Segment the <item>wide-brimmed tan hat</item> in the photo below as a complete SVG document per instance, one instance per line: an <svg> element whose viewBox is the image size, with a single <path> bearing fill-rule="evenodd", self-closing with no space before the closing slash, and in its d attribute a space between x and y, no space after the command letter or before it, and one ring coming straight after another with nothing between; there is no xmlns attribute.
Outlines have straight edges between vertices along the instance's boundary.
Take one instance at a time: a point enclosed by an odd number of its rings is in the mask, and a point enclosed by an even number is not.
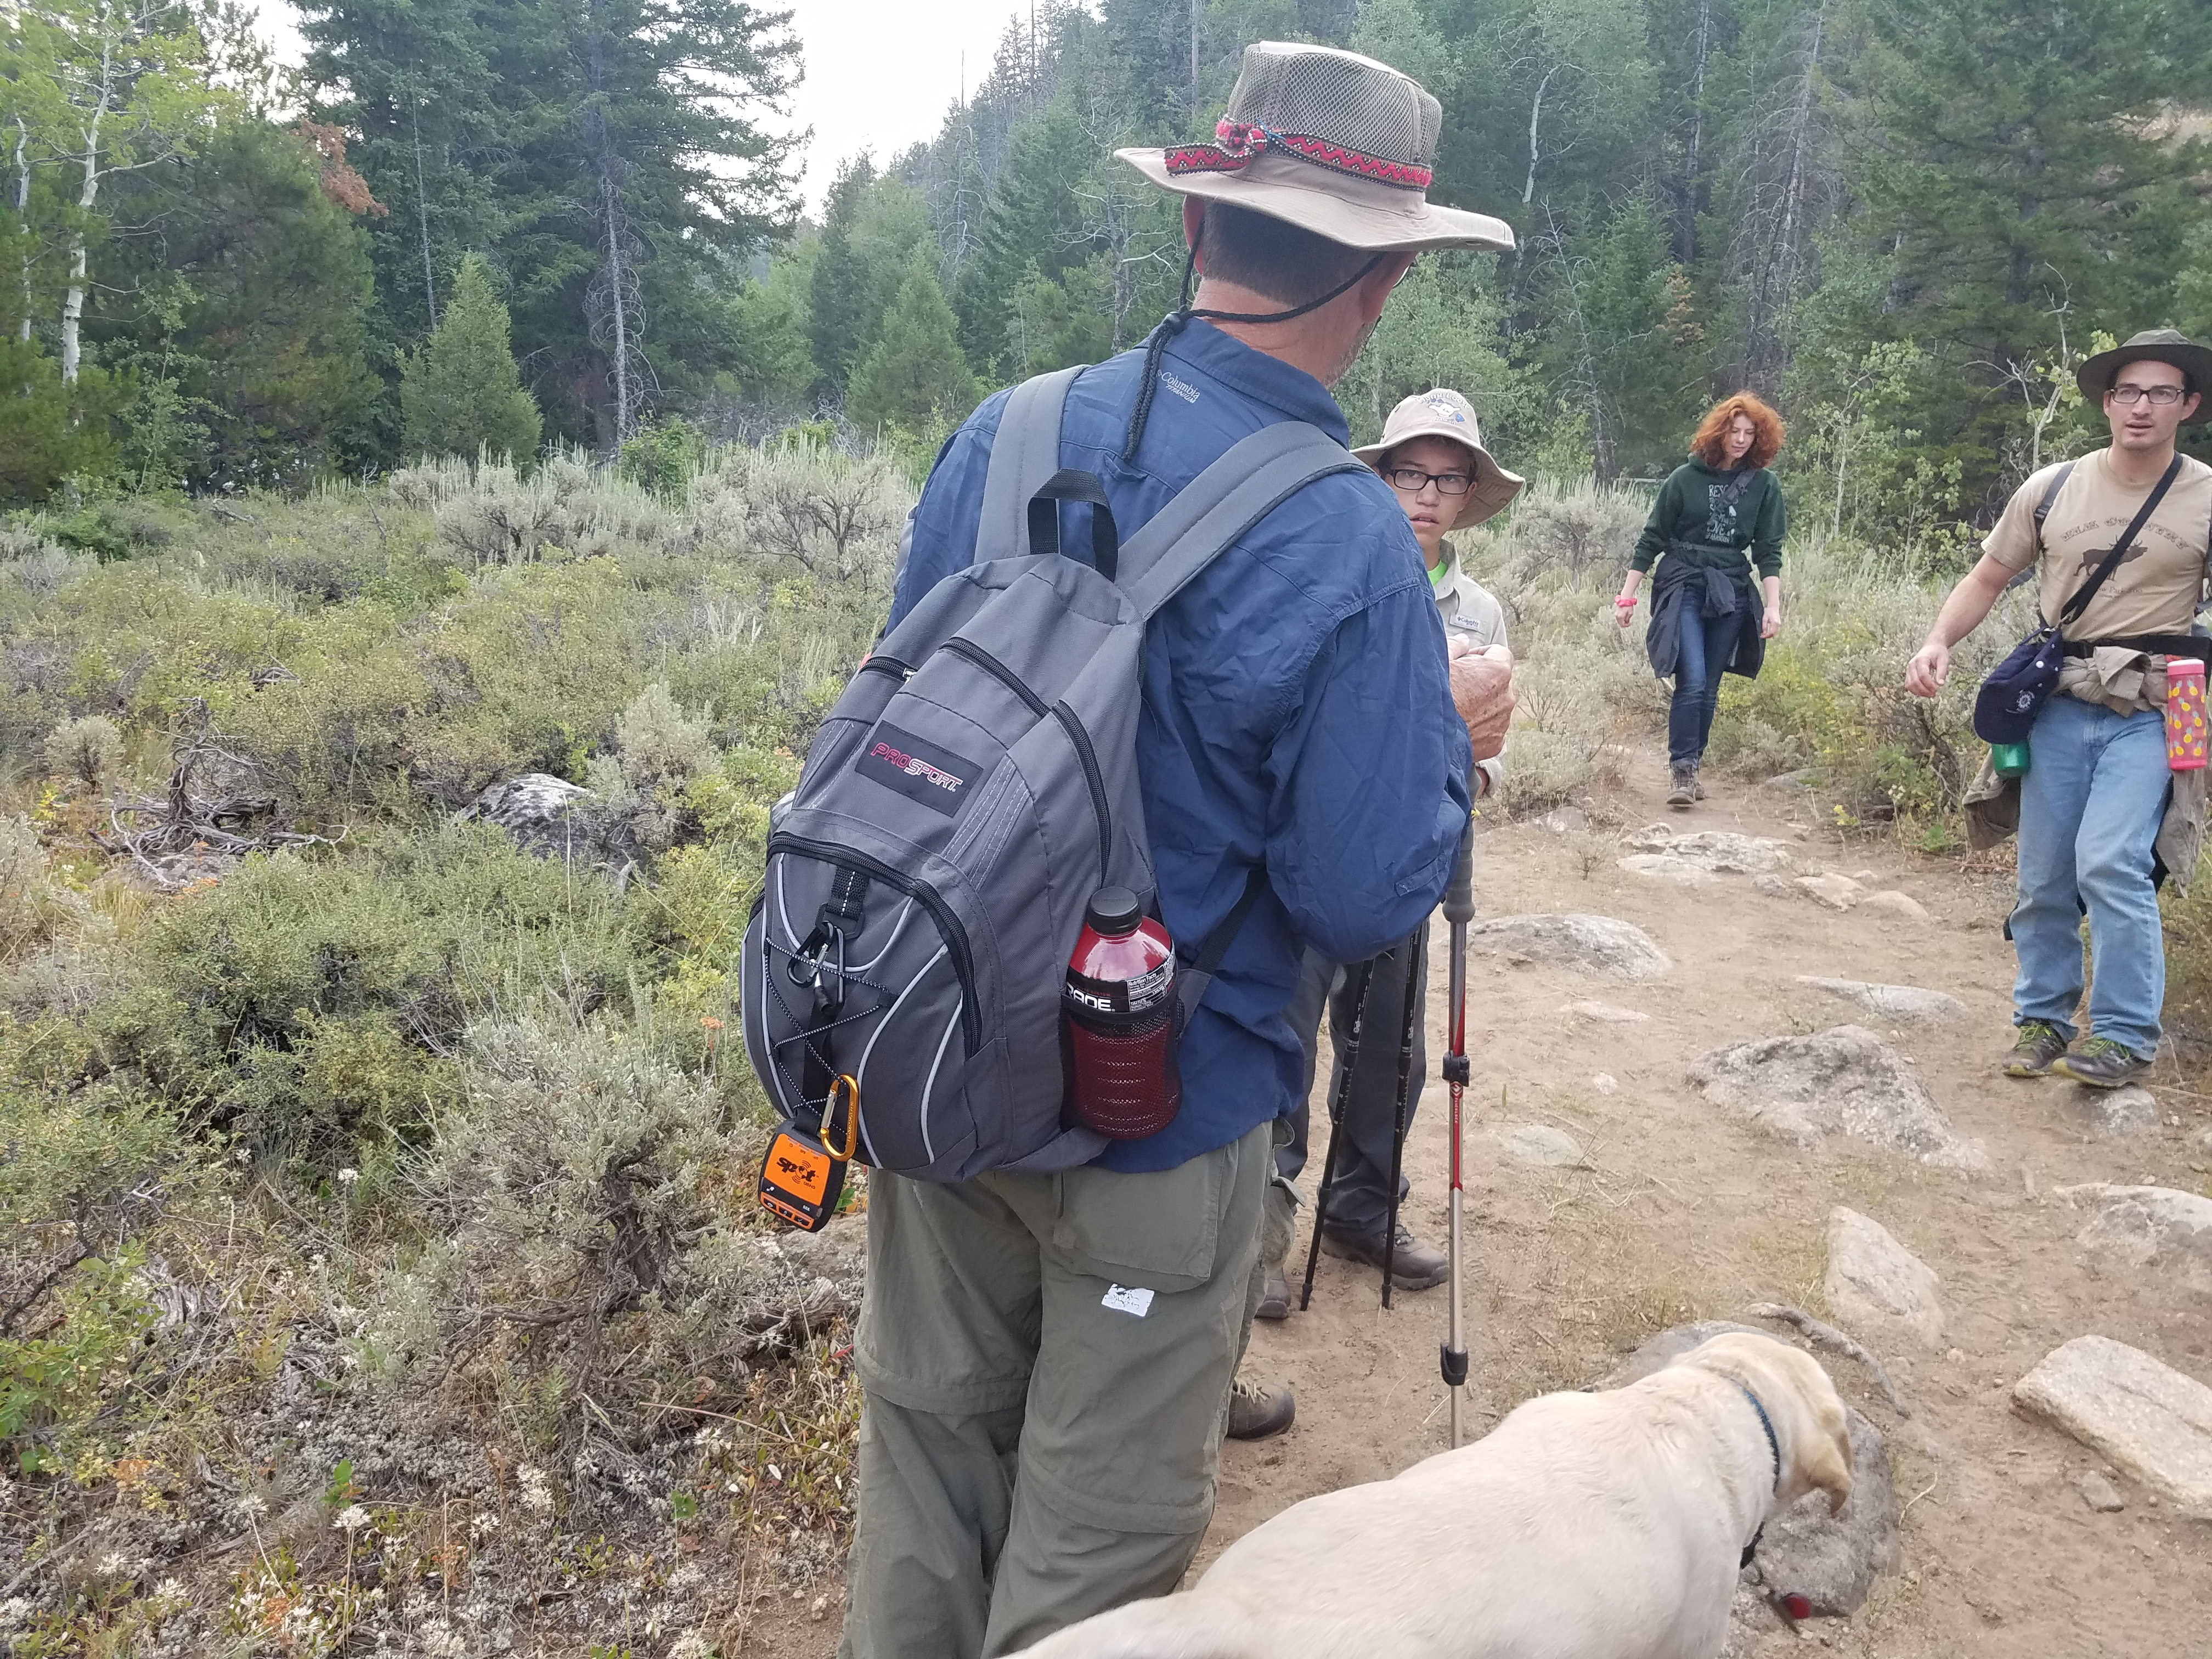
<svg viewBox="0 0 2212 1659"><path fill-rule="evenodd" d="M2100 401L2112 386L2120 368L2136 362L2152 361L2167 363L2189 376L2197 392L2206 397L2197 410L2199 418L2212 418L2212 348L2197 344L2175 329L2159 329L2139 332L2118 347L2090 356L2077 368L2077 384L2087 398Z"/></svg>
<svg viewBox="0 0 2212 1659"><path fill-rule="evenodd" d="M1352 454L1375 468L1389 450L1417 438L1431 437L1449 441L1468 450L1474 458L1473 481L1450 528L1462 530L1480 523L1504 507L1525 485L1526 479L1503 468L1483 445L1474 412L1466 398L1454 389L1438 388L1404 398L1390 412L1380 441L1352 448Z"/></svg>
<svg viewBox="0 0 2212 1659"><path fill-rule="evenodd" d="M1301 227L1340 245L1381 252L1462 247L1510 251L1516 245L1512 229L1498 218L1430 204L1426 199L1441 124L1439 102L1407 76L1377 61L1347 51L1294 43L1260 42L1246 47L1240 74L1214 141L1165 149L1123 149L1114 153L1157 185L1178 193L1231 203Z"/></svg>

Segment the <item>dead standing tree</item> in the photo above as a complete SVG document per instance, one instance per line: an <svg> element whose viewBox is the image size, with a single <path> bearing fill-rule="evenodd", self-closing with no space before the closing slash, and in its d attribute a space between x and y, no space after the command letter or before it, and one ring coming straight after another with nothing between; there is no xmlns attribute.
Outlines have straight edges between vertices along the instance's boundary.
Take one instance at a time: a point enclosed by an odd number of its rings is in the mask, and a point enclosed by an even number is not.
<svg viewBox="0 0 2212 1659"><path fill-rule="evenodd" d="M1085 105L1078 119L1100 162L1089 179L1073 191L1083 209L1082 229L1068 238L1067 246L1087 246L1103 250L1112 264L1112 350L1118 353L1129 343L1128 319L1139 295L1139 276L1146 264L1173 270L1182 242L1179 220L1170 229L1163 223L1161 198L1135 172L1112 161L1113 149L1132 141L1132 136L1096 94Z"/></svg>
<svg viewBox="0 0 2212 1659"><path fill-rule="evenodd" d="M1767 398L1776 398L1790 357L1790 316L1812 272L1811 248L1815 234L1835 215L1841 198L1832 139L1823 121L1819 91L1830 0L1823 0L1805 24L1802 44L1792 54L1794 72L1778 84L1779 101L1752 123L1737 176L1744 209L1738 216L1729 264L1744 275L1744 321L1737 379Z"/></svg>

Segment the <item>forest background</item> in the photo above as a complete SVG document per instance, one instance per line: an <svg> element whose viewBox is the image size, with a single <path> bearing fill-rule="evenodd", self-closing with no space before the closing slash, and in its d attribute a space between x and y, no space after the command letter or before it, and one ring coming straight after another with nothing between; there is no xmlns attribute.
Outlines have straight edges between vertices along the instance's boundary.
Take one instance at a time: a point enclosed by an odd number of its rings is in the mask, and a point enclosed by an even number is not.
<svg viewBox="0 0 2212 1659"><path fill-rule="evenodd" d="M1338 393L1361 437L1408 391L1457 385L1530 489L1460 550L1509 608L1519 701L1500 815L1583 808L1566 833L1587 870L1613 857L1607 784L1662 720L1665 694L1604 602L1650 499L1708 399L1750 385L1788 417L1788 626L1757 682L1730 682L1715 734L1715 772L1801 787L1837 848L1875 835L1955 862L1972 684L2024 620L2018 595L1966 648L1943 698L1911 699L1899 678L1979 526L2037 461L2102 441L2070 371L2101 340L2166 323L2212 335L2212 30L2197 0L1051 0L1012 20L988 76L904 154L842 156L817 222L799 216L796 143L769 118L803 64L782 16L732 0L309 0L303 69L281 70L233 0L0 0L0 1643L11 1655L737 1652L784 1617L827 1620L850 1516L856 1229L779 1236L752 1202L767 1108L738 1055L733 951L760 880L768 811L884 617L901 524L941 439L992 386L1133 344L1173 301L1182 265L1176 211L1109 152L1209 131L1249 40L1304 37L1359 47L1413 73L1444 106L1437 197L1514 224L1514 253L1422 259ZM2169 889L2170 1019L2193 1072L2212 1016L2212 880Z"/></svg>
<svg viewBox="0 0 2212 1659"><path fill-rule="evenodd" d="M12 10L0 100L6 164L0 296L15 395L0 408L0 488L20 502L110 484L222 491L373 474L483 434L408 418L404 386L471 254L512 319L514 350L548 440L609 457L644 430L679 419L705 441L749 439L817 419L921 461L989 386L1129 345L1172 303L1182 258L1173 206L1109 155L1206 131L1252 39L1304 37L1379 54L1431 87L1445 108L1436 196L1511 222L1521 244L1510 256L1425 259L1342 397L1363 432L1401 393L1441 380L1469 391L1503 452L1528 472L1661 475L1705 401L1747 385L1790 415L1798 511L1891 543L1983 521L2042 455L2094 436L2069 374L2099 335L2165 324L2212 331L2212 228L2203 210L2212 29L2188 0L2089 0L2033 15L1999 0L1104 0L1096 9L1051 1L1011 19L994 65L932 140L894 156L845 156L818 224L800 220L793 181L799 148L763 121L803 68L783 15L731 0L389 0L303 5L304 70L280 70L235 3L70 0Z"/></svg>

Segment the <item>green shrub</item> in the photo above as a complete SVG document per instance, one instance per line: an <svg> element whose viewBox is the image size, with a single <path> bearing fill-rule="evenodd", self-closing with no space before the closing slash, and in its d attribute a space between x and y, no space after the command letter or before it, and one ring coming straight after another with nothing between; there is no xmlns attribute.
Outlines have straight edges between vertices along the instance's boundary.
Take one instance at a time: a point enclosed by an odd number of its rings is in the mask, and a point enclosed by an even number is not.
<svg viewBox="0 0 2212 1659"><path fill-rule="evenodd" d="M123 736L112 720L100 715L88 715L64 721L48 735L44 747L48 775L80 786L95 794L106 793L119 777L124 760Z"/></svg>
<svg viewBox="0 0 2212 1659"><path fill-rule="evenodd" d="M631 1002L633 985L654 979L663 949L652 913L596 877L521 854L495 829L443 823L414 836L388 836L364 857L313 859L289 854L254 857L216 886L171 903L134 936L137 972L128 991L93 1014L110 1064L140 1075L161 1097L258 1148L325 1167L355 1161L360 1152L413 1136L455 1087L452 1060L470 1021L550 992L583 1009Z"/></svg>

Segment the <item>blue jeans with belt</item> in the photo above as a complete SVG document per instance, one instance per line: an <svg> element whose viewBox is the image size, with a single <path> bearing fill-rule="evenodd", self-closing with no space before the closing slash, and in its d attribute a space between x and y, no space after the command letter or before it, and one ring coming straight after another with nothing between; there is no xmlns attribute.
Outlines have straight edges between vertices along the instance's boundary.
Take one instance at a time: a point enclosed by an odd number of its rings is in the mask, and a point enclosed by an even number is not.
<svg viewBox="0 0 2212 1659"><path fill-rule="evenodd" d="M1746 613L1753 604L1748 592L1740 593L1737 608L1721 616L1704 616L1698 613L1697 589L1684 596L1668 725L1669 762L1673 764L1697 764L1705 750L1716 712L1723 673L1735 654L1737 640L1750 621Z"/></svg>
<svg viewBox="0 0 2212 1659"><path fill-rule="evenodd" d="M2029 770L2021 779L2018 839L2018 903L2010 921L2020 968L2015 988L2015 1019L2047 1021L2072 1040L2086 975L2079 922L2086 908L2093 968L2087 1023L2093 1034L2121 1042L2142 1058L2154 1056L2159 1042L2166 976L2160 918L2152 880L2153 847L2163 817L2170 780L2162 714L2155 709L2125 714L2067 696L2052 695L2038 715L2029 739Z"/></svg>

